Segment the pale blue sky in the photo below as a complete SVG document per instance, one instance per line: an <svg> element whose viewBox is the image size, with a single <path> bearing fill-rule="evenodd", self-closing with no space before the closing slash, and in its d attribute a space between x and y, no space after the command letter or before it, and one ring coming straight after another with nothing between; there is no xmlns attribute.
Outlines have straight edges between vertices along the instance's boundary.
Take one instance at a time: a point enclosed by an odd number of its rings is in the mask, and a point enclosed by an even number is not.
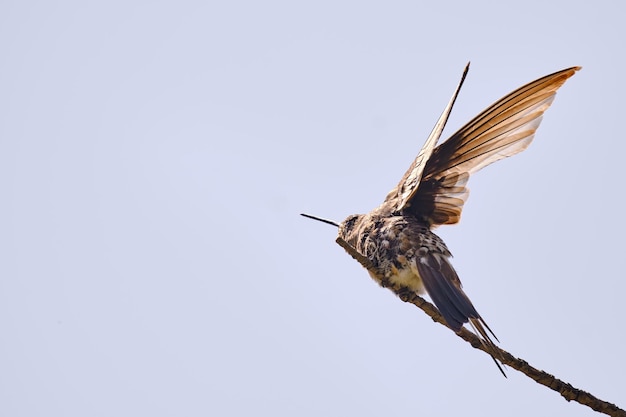
<svg viewBox="0 0 626 417"><path fill-rule="evenodd" d="M437 229L455 256L453 262L472 300L507 350L585 390L625 407L624 306L622 156L624 152L624 10L621 2L529 1L512 4L491 2L339 1L156 2L6 1L0 5L0 245L0 416L222 416L593 415L590 409L566 400L511 369L505 381L489 358L375 284L361 267L334 243L335 229L297 216L302 211L337 220L376 207L412 161L449 98L468 59L473 64L443 137L447 136L496 99L534 78L574 65L584 66L559 92L529 150L485 169L470 180L471 194L460 225Z"/></svg>

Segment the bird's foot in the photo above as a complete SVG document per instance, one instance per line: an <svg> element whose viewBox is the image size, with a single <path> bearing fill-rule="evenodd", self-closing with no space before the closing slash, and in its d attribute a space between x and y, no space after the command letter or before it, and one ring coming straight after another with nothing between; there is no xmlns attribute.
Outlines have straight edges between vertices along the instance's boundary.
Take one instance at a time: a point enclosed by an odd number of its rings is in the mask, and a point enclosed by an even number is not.
<svg viewBox="0 0 626 417"><path fill-rule="evenodd" d="M398 297L404 302L410 302L415 294L412 290L407 287L401 287L395 291Z"/></svg>

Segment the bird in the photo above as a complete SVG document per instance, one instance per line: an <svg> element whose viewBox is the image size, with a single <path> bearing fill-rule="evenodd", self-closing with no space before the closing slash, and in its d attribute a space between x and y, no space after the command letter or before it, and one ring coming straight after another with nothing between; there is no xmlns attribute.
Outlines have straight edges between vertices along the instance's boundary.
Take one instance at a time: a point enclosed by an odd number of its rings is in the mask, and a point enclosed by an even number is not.
<svg viewBox="0 0 626 417"><path fill-rule="evenodd" d="M368 213L350 215L341 223L302 213L305 217L331 224L338 228L338 238L368 261L370 276L384 288L390 283L408 293L422 294L427 293L451 329L458 333L467 322L505 377L493 339L499 340L476 309L462 287L461 281L450 261L452 254L442 239L432 231L440 225L451 225L460 222L462 209L469 196L468 181L470 176L487 165L525 150L531 143L546 111L552 103L559 88L582 67L575 66L552 73L522 86L492 104L438 146L438 142L469 70L468 63L452 96L420 151L397 185L389 192L381 204Z"/></svg>

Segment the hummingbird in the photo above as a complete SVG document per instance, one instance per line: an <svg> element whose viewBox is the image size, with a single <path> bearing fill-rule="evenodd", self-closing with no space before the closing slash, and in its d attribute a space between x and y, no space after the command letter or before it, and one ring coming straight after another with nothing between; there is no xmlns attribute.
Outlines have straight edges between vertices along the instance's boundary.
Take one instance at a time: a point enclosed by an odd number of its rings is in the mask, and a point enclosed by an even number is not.
<svg viewBox="0 0 626 417"><path fill-rule="evenodd" d="M496 336L478 312L463 289L458 275L450 261L451 253L442 239L432 231L440 225L450 225L458 223L469 192L467 185L470 175L492 163L525 150L531 143L542 120L543 114L553 102L557 90L582 67L571 67L540 78L517 89L491 105L437 147L438 142L469 69L469 62L456 89L422 148L400 181L387 195L383 202L369 213L350 215L341 223L305 214L301 215L339 227L337 236L368 261L370 276L383 287L393 284L408 293L422 294L427 293L451 329L457 333L467 322L490 353L501 372L507 377L497 360L498 355L492 337L499 342Z"/></svg>

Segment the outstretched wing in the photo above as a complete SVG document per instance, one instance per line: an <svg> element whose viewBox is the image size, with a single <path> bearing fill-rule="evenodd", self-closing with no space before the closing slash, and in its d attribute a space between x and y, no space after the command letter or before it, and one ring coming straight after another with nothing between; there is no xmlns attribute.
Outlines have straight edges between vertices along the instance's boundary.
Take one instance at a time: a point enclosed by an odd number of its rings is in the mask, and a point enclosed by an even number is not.
<svg viewBox="0 0 626 417"><path fill-rule="evenodd" d="M427 219L433 225L457 223L460 219L462 208L468 196L468 191L465 186L471 174L492 163L520 152L527 148L533 139L545 111L553 102L556 92L580 67L572 67L535 80L514 91L489 107L464 126L433 151L420 173L421 179L417 181L418 186L405 192L407 196L401 200L396 210L410 213L419 218ZM406 173L405 178L411 178L411 173ZM411 187L399 186L397 187L406 189ZM411 170L416 170L412 164Z"/></svg>
<svg viewBox="0 0 626 417"><path fill-rule="evenodd" d="M434 149L443 131L457 97L469 70L470 63L468 63L465 68L460 81L450 100L434 127L425 143L415 159L398 184L386 197L385 202L389 202L397 207L403 207L411 197L413 193L418 187L420 183L426 163L430 159Z"/></svg>

